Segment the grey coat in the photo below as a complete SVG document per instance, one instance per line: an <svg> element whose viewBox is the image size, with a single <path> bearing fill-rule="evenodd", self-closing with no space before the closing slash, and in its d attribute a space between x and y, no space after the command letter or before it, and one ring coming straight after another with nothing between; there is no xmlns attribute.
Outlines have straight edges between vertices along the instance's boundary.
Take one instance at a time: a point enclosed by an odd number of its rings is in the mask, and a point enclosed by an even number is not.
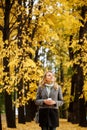
<svg viewBox="0 0 87 130"><path fill-rule="evenodd" d="M60 86L58 86L58 89L55 89L53 86L50 91L49 96L48 95L47 88L45 87L39 87L37 91L36 104L37 105L39 106L39 124L41 127L46 126L54 127L54 128L58 126L59 126L59 115L58 111L59 105L60 107L63 103L63 100L62 91ZM44 99L48 99L49 98L53 98L51 99L56 101L56 103L57 104L53 105L50 106L43 103Z"/></svg>
<svg viewBox="0 0 87 130"><path fill-rule="evenodd" d="M36 101L36 105L37 105L41 108L51 108L58 109L59 106L63 105L63 97L62 93L61 86L58 85L58 89L56 89L53 87L52 87L49 95L48 97L48 93L46 87L39 87L37 91ZM53 98L51 99L56 101L56 104L52 106L45 105L43 102L44 99L48 99L49 98Z"/></svg>

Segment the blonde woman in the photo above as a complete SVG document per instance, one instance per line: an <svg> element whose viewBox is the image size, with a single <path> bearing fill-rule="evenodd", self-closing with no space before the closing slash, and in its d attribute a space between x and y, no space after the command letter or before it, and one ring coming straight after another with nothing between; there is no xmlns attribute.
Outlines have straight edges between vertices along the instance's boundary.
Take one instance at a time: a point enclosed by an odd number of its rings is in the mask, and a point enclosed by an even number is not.
<svg viewBox="0 0 87 130"><path fill-rule="evenodd" d="M36 99L36 103L39 107L39 125L41 128L41 130L56 130L56 127L60 126L59 125L59 120L58 107L62 105L63 103L63 99L61 87L56 83L54 74L50 71L46 72L41 82L39 87L38 87Z"/></svg>

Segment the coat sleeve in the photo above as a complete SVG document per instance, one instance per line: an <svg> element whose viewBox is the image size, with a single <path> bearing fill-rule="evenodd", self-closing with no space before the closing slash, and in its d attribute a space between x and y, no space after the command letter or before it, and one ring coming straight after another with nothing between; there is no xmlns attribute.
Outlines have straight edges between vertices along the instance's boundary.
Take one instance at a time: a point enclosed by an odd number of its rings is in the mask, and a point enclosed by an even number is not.
<svg viewBox="0 0 87 130"><path fill-rule="evenodd" d="M41 94L42 88L40 87L38 87L37 92L35 103L36 105L41 106L43 105L43 99L41 99Z"/></svg>

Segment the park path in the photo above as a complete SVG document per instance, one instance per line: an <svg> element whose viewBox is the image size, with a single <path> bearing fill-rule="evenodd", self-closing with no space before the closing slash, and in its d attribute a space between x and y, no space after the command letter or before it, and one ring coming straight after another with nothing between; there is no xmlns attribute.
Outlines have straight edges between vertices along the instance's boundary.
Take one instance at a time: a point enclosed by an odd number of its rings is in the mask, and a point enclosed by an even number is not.
<svg viewBox="0 0 87 130"><path fill-rule="evenodd" d="M28 123L28 122L25 124L17 124L17 128L7 128L6 124L5 117L3 118L2 116L2 127L3 129L1 130L41 130L38 124L37 124L33 121ZM69 122L68 123L66 119L60 119L60 126L56 129L59 130L87 130L87 126L86 128L84 127L79 127L78 124L73 124Z"/></svg>

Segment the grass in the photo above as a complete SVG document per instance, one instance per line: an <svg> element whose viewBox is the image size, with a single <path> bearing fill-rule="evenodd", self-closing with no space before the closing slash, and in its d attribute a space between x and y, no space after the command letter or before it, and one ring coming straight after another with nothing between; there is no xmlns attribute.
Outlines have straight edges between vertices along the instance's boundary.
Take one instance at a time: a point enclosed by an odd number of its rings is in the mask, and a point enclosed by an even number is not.
<svg viewBox="0 0 87 130"><path fill-rule="evenodd" d="M39 124L37 124L33 121L28 123L28 122L25 124L18 124L17 122L17 128L7 128L6 123L5 117L2 117L2 130L41 130L41 127L40 129ZM77 125L79 124L73 124L69 122L68 123L66 119L60 119L60 126L55 130L87 130L87 127L81 127Z"/></svg>

